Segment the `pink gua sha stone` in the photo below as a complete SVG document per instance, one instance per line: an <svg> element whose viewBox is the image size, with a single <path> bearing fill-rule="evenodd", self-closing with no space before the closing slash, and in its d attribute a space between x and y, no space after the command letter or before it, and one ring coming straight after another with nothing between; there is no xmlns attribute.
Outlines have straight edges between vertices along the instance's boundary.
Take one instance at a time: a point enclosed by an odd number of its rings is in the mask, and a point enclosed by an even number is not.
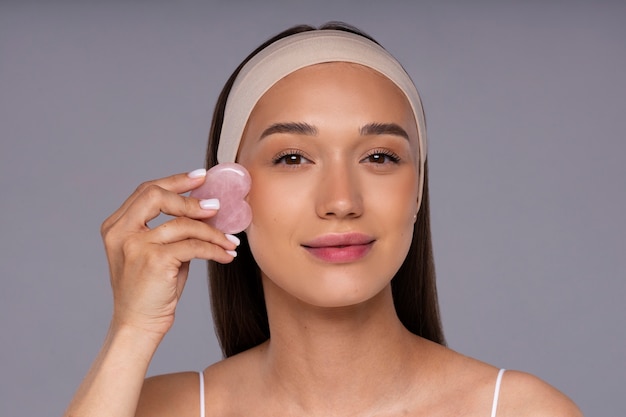
<svg viewBox="0 0 626 417"><path fill-rule="evenodd" d="M250 190L251 180L249 173L244 167L236 163L220 163L208 170L206 176L204 184L190 192L190 196L199 199L217 198L220 202L220 208L215 216L205 220L206 223L225 233L236 234L246 229L251 222L252 217L251 208L244 199Z"/></svg>

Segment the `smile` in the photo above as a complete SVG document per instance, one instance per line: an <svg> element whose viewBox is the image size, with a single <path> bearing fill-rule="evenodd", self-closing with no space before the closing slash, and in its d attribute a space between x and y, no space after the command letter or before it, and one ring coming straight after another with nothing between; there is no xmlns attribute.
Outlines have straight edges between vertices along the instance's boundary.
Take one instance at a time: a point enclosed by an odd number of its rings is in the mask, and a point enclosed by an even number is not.
<svg viewBox="0 0 626 417"><path fill-rule="evenodd" d="M329 234L321 236L301 245L305 250L316 258L325 262L332 263L346 263L358 261L367 255L375 243L374 237L359 233L347 233L343 234Z"/></svg>

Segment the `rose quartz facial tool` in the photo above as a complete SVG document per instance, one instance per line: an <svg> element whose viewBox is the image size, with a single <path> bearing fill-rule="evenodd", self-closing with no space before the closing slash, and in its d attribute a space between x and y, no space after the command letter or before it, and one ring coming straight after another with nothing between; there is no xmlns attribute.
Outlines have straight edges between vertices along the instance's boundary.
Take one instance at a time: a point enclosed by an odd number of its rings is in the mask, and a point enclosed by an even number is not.
<svg viewBox="0 0 626 417"><path fill-rule="evenodd" d="M225 233L232 234L241 232L249 226L252 218L251 208L244 199L250 190L251 180L249 173L244 167L236 163L221 163L208 170L206 176L204 184L192 191L189 196L200 199L218 198L220 202L220 208L217 214L204 221Z"/></svg>

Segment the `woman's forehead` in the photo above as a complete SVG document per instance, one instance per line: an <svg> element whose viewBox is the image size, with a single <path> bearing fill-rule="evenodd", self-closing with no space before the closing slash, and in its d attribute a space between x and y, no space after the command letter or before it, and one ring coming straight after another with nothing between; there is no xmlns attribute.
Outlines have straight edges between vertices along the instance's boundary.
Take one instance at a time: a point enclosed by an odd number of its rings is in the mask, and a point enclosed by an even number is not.
<svg viewBox="0 0 626 417"><path fill-rule="evenodd" d="M341 112L347 112L354 109L345 106L355 107L364 112L382 113L381 118L385 114L396 112L398 117L410 116L410 120L414 121L410 104L404 93L389 79L374 69L358 64L346 62L331 62L307 66L291 73L279 80L263 94L254 107L251 114L251 118L262 114L266 116L272 114L307 110L307 105L312 111L314 106L321 106Z"/></svg>

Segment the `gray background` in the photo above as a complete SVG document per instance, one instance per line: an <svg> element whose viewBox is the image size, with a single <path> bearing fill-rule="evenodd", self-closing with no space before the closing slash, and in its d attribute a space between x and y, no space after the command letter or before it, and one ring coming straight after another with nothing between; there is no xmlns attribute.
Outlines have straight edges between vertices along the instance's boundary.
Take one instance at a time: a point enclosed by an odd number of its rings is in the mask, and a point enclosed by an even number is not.
<svg viewBox="0 0 626 417"><path fill-rule="evenodd" d="M239 61L262 40L292 24L345 20L370 32L404 63L422 92L428 120L434 240L444 325L451 348L502 367L532 371L574 398L588 416L626 416L625 394L626 196L626 141L626 2L437 2L381 1L374 5L359 1L251 2L124 2L0 1L0 180L1 184L0 251L0 416L60 415L103 341L112 307L107 269L98 226L141 181L201 167L212 107L219 89ZM173 328L154 358L150 374L198 369L220 358L210 318L203 262L196 262Z"/></svg>

